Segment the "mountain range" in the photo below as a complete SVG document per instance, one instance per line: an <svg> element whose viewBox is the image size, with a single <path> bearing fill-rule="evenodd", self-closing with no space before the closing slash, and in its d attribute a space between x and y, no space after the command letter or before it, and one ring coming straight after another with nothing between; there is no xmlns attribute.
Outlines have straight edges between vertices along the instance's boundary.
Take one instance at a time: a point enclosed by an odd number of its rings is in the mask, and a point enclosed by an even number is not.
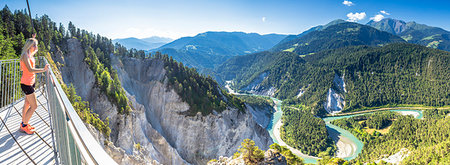
<svg viewBox="0 0 450 165"><path fill-rule="evenodd" d="M207 72L204 70L211 70L233 56L237 56L252 53L269 49L286 37L286 35L272 34L261 35L256 33L232 32L205 32L192 37L183 37L172 42L162 46L154 51L159 51L173 57L174 59L183 63L190 67L193 67L204 73Z"/></svg>
<svg viewBox="0 0 450 165"><path fill-rule="evenodd" d="M217 67L215 71L218 82L224 82L228 80L234 80L234 89L272 96L285 100L285 104L303 104L311 108L314 114L322 115L336 111L349 110L365 107L378 106L388 104L407 104L448 105L450 100L428 101L422 98L447 98L443 96L450 91L444 90L449 84L448 62L450 57L448 52L429 48L413 44L405 44L406 40L394 34L379 30L370 26L354 23L347 22L332 25L323 29L311 31L299 37L277 45L269 51L234 57ZM420 86L427 89L429 93L418 88ZM409 88L398 88L398 86L406 86ZM417 89L412 92L406 89Z"/></svg>
<svg viewBox="0 0 450 165"><path fill-rule="evenodd" d="M286 42L278 44L272 48L272 51L287 51L294 52L300 55L304 55L326 49L331 49L343 47L347 46L364 45L377 46L393 42L404 42L404 40L398 36L381 31L377 30L373 28L356 23L348 22L344 22L332 25L331 25L323 29L316 28L315 30L296 38Z"/></svg>
<svg viewBox="0 0 450 165"><path fill-rule="evenodd" d="M411 22L407 22L400 20L393 19L389 18L386 18L378 22L372 21L368 22L367 25L371 26L380 30L384 31L400 36L408 42L422 45L443 50L450 51L450 32L438 27L434 27L423 24L420 24L413 21Z"/></svg>
<svg viewBox="0 0 450 165"><path fill-rule="evenodd" d="M157 48L172 41L173 41L173 39L162 37L153 36L153 37L144 38L140 39L132 37L119 39L114 39L113 42L118 43L119 43L129 49L133 48L139 50L149 50Z"/></svg>

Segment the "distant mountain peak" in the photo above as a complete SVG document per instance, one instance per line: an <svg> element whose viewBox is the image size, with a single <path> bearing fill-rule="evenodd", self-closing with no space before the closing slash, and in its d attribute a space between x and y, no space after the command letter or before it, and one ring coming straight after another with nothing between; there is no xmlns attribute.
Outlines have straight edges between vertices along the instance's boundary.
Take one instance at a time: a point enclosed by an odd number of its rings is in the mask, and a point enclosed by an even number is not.
<svg viewBox="0 0 450 165"><path fill-rule="evenodd" d="M163 37L153 36L151 37L139 39L134 37L124 38L114 39L113 42L115 42L119 43L129 49L133 48L139 50L148 50L152 49L157 48L167 43L172 41L173 39Z"/></svg>
<svg viewBox="0 0 450 165"><path fill-rule="evenodd" d="M423 45L429 47L435 48L448 51L450 50L450 32L438 27L429 26L424 24L420 24L413 21L407 22L400 20L389 18L384 19L377 22L373 21L373 20L368 22L367 25L371 26L379 30L385 31L400 36L408 42Z"/></svg>
<svg viewBox="0 0 450 165"><path fill-rule="evenodd" d="M338 19L334 20L322 26L325 28L329 26L338 24L342 23L346 23L347 21L341 19Z"/></svg>
<svg viewBox="0 0 450 165"><path fill-rule="evenodd" d="M394 34L399 34L407 30L408 28L407 24L405 21L389 18L384 18L383 20L377 21L372 20L367 23L367 25L374 27L380 30L388 32Z"/></svg>

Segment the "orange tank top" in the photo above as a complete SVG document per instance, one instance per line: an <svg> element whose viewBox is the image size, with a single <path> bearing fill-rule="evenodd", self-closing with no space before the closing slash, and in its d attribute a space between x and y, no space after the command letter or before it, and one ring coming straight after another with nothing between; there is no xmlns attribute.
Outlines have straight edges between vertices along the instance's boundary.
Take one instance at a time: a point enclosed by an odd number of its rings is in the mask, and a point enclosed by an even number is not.
<svg viewBox="0 0 450 165"><path fill-rule="evenodd" d="M27 69L26 65L21 59L20 61L20 65L21 69L23 72L21 79L21 84L23 84L31 86L35 83L35 74L31 72ZM28 59L31 66L33 69L35 66L35 58L33 57L27 56L29 57Z"/></svg>

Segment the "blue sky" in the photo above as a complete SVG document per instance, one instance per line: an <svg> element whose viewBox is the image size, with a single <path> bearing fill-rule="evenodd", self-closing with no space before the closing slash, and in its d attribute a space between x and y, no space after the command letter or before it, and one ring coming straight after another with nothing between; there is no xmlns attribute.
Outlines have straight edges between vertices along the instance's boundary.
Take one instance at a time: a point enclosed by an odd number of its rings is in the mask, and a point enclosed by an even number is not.
<svg viewBox="0 0 450 165"><path fill-rule="evenodd" d="M287 34L297 34L314 26L325 24L336 19L352 20L364 24L373 19L378 19L386 17L407 21L413 21L450 30L450 0L435 1L415 0L352 0L344 2L344 0L215 0L104 0L45 0L41 1L29 0L33 16L46 14L57 23L62 22L66 28L69 21L73 22L77 27L106 36L113 39L118 38L132 37L143 38L153 36L169 37L174 39L185 36L191 36L208 31L233 31L254 32L262 34L274 33ZM26 0L0 0L1 8L6 4L11 10L26 9Z"/></svg>

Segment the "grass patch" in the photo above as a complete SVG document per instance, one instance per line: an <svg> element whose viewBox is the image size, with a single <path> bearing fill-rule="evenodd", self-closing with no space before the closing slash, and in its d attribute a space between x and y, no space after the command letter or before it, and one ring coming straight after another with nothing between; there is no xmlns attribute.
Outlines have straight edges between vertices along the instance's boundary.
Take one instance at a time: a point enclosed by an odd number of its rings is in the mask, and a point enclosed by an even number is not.
<svg viewBox="0 0 450 165"><path fill-rule="evenodd" d="M392 125L392 122L396 119L393 119L390 125L384 128L380 129L375 129L367 127L364 127L363 130L370 134L374 134L375 131L381 133L383 135L387 135L385 134L389 133L389 131ZM364 121L360 121L358 123L360 124Z"/></svg>
<svg viewBox="0 0 450 165"><path fill-rule="evenodd" d="M407 36L401 36L401 38L407 41L412 40L413 36L412 38L412 35L408 34Z"/></svg>
<svg viewBox="0 0 450 165"><path fill-rule="evenodd" d="M287 49L283 50L283 51L288 52L293 52L295 48L296 47L294 47Z"/></svg>
<svg viewBox="0 0 450 165"><path fill-rule="evenodd" d="M434 35L433 35L426 37L420 40L433 40L435 36L438 36L440 34L436 34Z"/></svg>
<svg viewBox="0 0 450 165"><path fill-rule="evenodd" d="M437 41L433 41L427 44L427 47L436 48L437 48L441 41L442 43L442 40L441 40Z"/></svg>
<svg viewBox="0 0 450 165"><path fill-rule="evenodd" d="M310 55L314 55L316 53L309 53L307 54L299 55L299 57L303 57L302 58L307 56Z"/></svg>

